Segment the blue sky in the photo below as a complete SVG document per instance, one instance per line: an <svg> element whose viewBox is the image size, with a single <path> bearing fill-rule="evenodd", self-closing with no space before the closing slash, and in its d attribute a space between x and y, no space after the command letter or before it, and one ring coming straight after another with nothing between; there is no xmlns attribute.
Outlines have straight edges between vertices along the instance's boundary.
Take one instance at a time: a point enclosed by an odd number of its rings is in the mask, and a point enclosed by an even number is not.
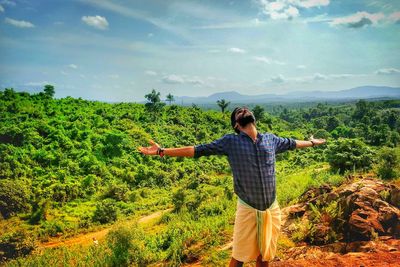
<svg viewBox="0 0 400 267"><path fill-rule="evenodd" d="M339 90L365 85L400 86L400 0L279 0L275 1L259 0L180 1L144 0L127 1L111 0L54 0L50 1L0 0L0 88L12 87L18 91L39 92L47 82L56 86L56 98L69 96L106 101L142 101L145 95L153 88L161 92L163 99L168 92L178 96L206 96L216 92L235 91L245 94L275 93L280 94L300 90Z"/></svg>

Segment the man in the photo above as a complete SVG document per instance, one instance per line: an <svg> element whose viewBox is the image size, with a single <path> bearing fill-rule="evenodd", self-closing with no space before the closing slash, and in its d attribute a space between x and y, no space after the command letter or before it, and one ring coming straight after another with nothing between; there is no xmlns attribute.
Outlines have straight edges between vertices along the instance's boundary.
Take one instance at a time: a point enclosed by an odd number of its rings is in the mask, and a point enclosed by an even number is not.
<svg viewBox="0 0 400 267"><path fill-rule="evenodd" d="M257 266L268 266L268 262L274 258L276 251L277 241L280 229L281 217L280 209L276 199L275 159L275 155L284 151L324 144L325 139L312 139L308 141L295 140L291 138L283 138L270 133L257 133L255 116L247 107L238 107L231 113L231 125L237 134L228 134L219 139L207 144L177 148L162 148L150 139L152 146L138 148L142 153L148 155L195 157L214 155L227 155L232 170L234 181L234 190L238 197L237 209L236 213L233 238L233 248L230 266L242 266L244 262L257 260Z"/></svg>

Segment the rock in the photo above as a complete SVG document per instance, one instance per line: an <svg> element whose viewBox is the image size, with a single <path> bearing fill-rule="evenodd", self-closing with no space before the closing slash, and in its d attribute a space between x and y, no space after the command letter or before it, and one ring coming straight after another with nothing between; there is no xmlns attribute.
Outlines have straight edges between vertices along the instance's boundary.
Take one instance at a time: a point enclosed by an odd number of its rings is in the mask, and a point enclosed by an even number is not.
<svg viewBox="0 0 400 267"><path fill-rule="evenodd" d="M328 193L332 191L332 187L330 185L324 184L319 187L315 187L308 190L300 196L300 202L303 202L310 201L323 194Z"/></svg>
<svg viewBox="0 0 400 267"><path fill-rule="evenodd" d="M303 204L297 204L292 206L287 210L288 218L294 218L301 217L304 213L306 210L306 206Z"/></svg>
<svg viewBox="0 0 400 267"><path fill-rule="evenodd" d="M306 192L301 196L302 202L287 208L287 221L284 228L289 234L298 230L299 225L294 223L296 218L301 218L301 227L305 221L312 227L307 236L302 240L314 244L323 244L334 241L359 241L375 239L382 235L389 235L392 237L400 237L400 211L398 207L400 204L400 189L397 185L384 183L376 178L368 177L356 181L351 181L336 188L330 186L324 185L319 188L312 188ZM328 207L333 201L337 201L337 210L333 210ZM309 207L311 203L319 210L315 211Z"/></svg>
<svg viewBox="0 0 400 267"><path fill-rule="evenodd" d="M348 238L351 240L369 240L374 237L373 235L374 231L376 233L384 234L385 230L379 221L379 213L370 207L366 205L356 210L352 213L348 222L348 230L349 228Z"/></svg>
<svg viewBox="0 0 400 267"><path fill-rule="evenodd" d="M400 188L397 186L393 184L391 184L390 187L390 195L389 200L391 205L396 206L398 208L400 208Z"/></svg>

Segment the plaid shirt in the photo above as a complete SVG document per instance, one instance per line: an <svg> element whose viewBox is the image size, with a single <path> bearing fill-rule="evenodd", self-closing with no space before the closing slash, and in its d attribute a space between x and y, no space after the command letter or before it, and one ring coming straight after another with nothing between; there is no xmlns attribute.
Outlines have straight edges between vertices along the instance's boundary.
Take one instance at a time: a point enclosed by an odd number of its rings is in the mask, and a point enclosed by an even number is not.
<svg viewBox="0 0 400 267"><path fill-rule="evenodd" d="M256 143L245 132L240 132L240 134L228 134L208 144L202 144L195 146L194 158L203 156L214 155L227 155L232 170L234 181L234 190L238 197L252 207L259 210L264 210L270 207L276 197L275 157L275 154L290 150L294 150L296 146L295 140L291 138L285 138L279 137L271 133L258 134Z"/></svg>

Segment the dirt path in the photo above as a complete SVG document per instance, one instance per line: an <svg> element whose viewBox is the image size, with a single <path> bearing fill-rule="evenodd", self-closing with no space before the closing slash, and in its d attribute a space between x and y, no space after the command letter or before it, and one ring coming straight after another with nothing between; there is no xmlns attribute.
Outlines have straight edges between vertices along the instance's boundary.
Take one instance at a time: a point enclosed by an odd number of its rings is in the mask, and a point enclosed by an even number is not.
<svg viewBox="0 0 400 267"><path fill-rule="evenodd" d="M43 243L38 244L38 249L42 249L51 248L62 246L83 245L89 245L94 243L94 239L99 241L105 238L105 237L112 227L111 226L104 229L97 231L85 234L83 234L63 240L59 238L50 240L50 241ZM149 215L141 217L137 222L141 224L147 223L152 220L158 218L163 214L172 210L171 208L162 211L158 211ZM135 220L129 220L123 223L133 223Z"/></svg>

